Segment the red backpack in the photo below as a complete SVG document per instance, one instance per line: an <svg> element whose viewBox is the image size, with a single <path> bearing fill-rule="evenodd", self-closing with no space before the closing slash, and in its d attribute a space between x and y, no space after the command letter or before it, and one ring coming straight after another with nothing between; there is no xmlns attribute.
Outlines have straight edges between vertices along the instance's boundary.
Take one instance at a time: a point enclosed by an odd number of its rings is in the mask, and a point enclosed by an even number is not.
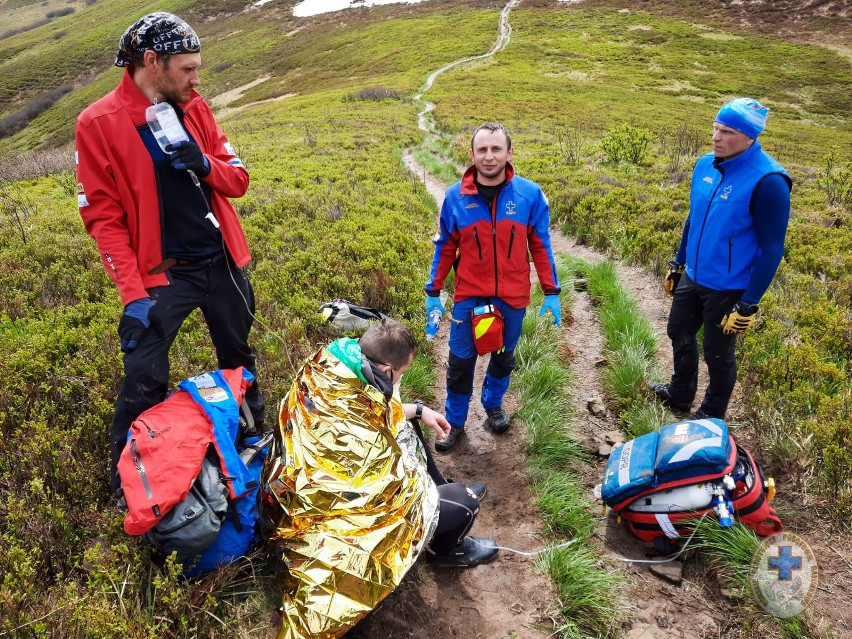
<svg viewBox="0 0 852 639"><path fill-rule="evenodd" d="M706 514L715 513L722 526L729 526L735 518L763 537L781 532L783 526L775 510L769 503L774 496L774 482L764 478L760 467L746 449L736 444L724 421L715 418L674 423L630 441L613 450L607 465L600 496L628 525L631 531L644 541L675 540L691 532L684 524L698 519Z"/></svg>

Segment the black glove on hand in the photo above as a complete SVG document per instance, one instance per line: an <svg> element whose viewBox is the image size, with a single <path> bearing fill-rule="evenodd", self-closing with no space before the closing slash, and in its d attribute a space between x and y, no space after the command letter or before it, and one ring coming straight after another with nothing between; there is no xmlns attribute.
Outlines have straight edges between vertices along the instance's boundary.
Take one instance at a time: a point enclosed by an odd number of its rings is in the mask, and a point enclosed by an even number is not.
<svg viewBox="0 0 852 639"><path fill-rule="evenodd" d="M201 178L206 177L210 172L210 167L209 162L202 152L199 146L193 142L185 140L175 145L169 145L166 147L169 152L170 161L173 168L179 170L192 170Z"/></svg>
<svg viewBox="0 0 852 639"><path fill-rule="evenodd" d="M723 316L719 326L725 335L735 334L744 332L750 327L754 320L759 306L740 301L736 303L731 311Z"/></svg>
<svg viewBox="0 0 852 639"><path fill-rule="evenodd" d="M684 266L674 261L669 261L667 264L669 271L664 281L664 286L665 292L669 295L673 295L684 271Z"/></svg>
<svg viewBox="0 0 852 639"><path fill-rule="evenodd" d="M152 326L161 337L163 333L161 324L155 315L156 304L150 298L143 298L129 303L125 308L120 319L117 330L120 340L120 347L123 352L128 353L135 349L147 330Z"/></svg>

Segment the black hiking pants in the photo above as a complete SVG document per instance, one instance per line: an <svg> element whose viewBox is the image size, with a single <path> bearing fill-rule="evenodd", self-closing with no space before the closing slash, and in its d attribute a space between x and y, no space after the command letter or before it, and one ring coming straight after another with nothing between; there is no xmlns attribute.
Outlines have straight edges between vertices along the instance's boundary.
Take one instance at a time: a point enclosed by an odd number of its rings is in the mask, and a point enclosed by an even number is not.
<svg viewBox="0 0 852 639"><path fill-rule="evenodd" d="M117 470L117 462L125 445L130 425L141 413L164 400L169 389L169 351L185 319L196 309L200 309L207 324L221 370L244 367L256 376L255 357L247 342L255 308L253 290L245 272L237 267L223 253L216 257L191 264L174 266L166 272L170 285L152 288L148 292L156 304L151 313L155 320L139 341L138 347L124 355L125 377L117 400L110 434L111 464L111 490L113 495L120 485ZM245 399L259 431L263 430L264 416L264 401L256 381L247 390Z"/></svg>
<svg viewBox="0 0 852 639"><path fill-rule="evenodd" d="M439 500L439 518L435 533L429 545L433 552L440 555L448 555L467 534L473 525L479 510L479 501L474 495L470 493L464 484L458 483L448 483L438 486Z"/></svg>
<svg viewBox="0 0 852 639"><path fill-rule="evenodd" d="M416 420L413 425L415 431L422 444L427 463L427 473L437 486L439 495L439 518L435 533L429 545L435 554L449 554L467 534L471 528L479 511L479 500L468 490L464 484L454 482L445 478L437 467L429 446L422 433L421 425Z"/></svg>
<svg viewBox="0 0 852 639"><path fill-rule="evenodd" d="M674 370L668 389L672 403L690 405L694 399L697 391L699 355L697 334L703 326L703 352L709 375L709 383L700 407L709 417L724 418L732 391L736 381L737 369L735 353L736 334L725 335L718 325L723 317L742 296L743 290L718 291L697 284L684 273L676 289L667 325L667 333L672 343Z"/></svg>

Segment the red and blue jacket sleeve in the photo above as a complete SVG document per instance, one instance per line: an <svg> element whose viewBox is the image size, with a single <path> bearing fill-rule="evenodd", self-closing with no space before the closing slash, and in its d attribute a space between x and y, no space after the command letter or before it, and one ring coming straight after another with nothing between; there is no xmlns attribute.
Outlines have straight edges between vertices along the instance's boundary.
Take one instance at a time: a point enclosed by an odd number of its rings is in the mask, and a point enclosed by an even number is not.
<svg viewBox="0 0 852 639"><path fill-rule="evenodd" d="M452 198L448 192L443 203L439 220L439 231L434 240L435 248L429 278L425 287L426 294L432 297L438 296L443 288L445 279L455 262L459 244L459 231L457 221L452 209Z"/></svg>

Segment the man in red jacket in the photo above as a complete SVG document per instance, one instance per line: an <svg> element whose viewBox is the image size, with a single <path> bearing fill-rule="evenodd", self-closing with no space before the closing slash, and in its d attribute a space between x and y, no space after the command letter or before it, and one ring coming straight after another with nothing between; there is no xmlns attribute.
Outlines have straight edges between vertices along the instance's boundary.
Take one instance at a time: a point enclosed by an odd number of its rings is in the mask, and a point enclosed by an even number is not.
<svg viewBox="0 0 852 639"><path fill-rule="evenodd" d="M246 194L250 177L201 96L193 89L199 85L200 41L191 26L169 12L146 15L129 27L121 37L115 65L126 69L118 88L85 109L78 117L76 135L79 210L88 233L95 239L104 265L119 291L124 309L118 327L126 377L117 401L111 432L111 487L114 493L119 487L116 465L131 423L141 412L165 399L169 379L169 350L184 320L196 309L200 309L209 328L221 370L245 366L256 378L255 357L247 341L253 318L255 296L243 268L251 260L246 237L229 199ZM171 105L183 141L161 147L146 119L146 109L159 102ZM258 427L263 425L263 399L255 383L245 397Z"/></svg>

